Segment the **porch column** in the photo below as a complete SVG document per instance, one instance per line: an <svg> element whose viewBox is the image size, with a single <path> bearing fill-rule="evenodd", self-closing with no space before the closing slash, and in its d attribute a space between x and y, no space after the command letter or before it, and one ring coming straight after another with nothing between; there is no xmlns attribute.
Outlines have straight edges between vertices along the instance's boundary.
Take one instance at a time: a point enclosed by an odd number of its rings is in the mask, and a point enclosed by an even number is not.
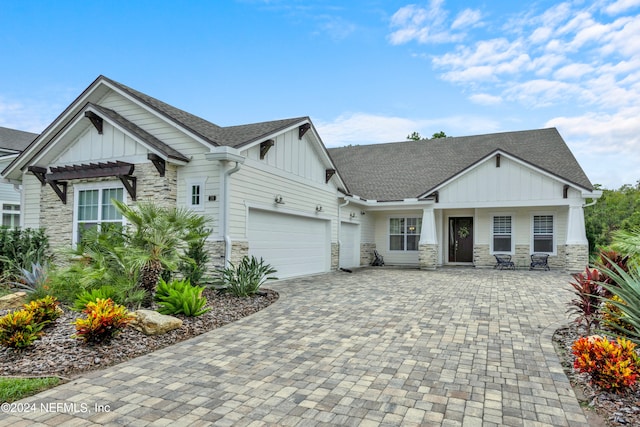
<svg viewBox="0 0 640 427"><path fill-rule="evenodd" d="M419 263L421 269L430 270L435 270L437 265L438 253L438 246L435 215L433 207L428 207L423 209L421 232L419 244Z"/></svg>
<svg viewBox="0 0 640 427"><path fill-rule="evenodd" d="M586 232L584 218L584 213L582 204L573 204L569 206L567 222L567 235L565 251L565 261L566 269L570 271L583 271L588 264L588 241L586 237Z"/></svg>

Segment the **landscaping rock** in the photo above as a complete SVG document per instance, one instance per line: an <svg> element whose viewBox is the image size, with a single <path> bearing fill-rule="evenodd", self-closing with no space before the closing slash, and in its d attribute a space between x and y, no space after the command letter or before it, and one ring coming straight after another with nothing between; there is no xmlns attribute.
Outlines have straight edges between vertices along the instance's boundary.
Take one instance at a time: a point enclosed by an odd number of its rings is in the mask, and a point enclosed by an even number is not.
<svg viewBox="0 0 640 427"><path fill-rule="evenodd" d="M184 322L180 319L167 315L160 314L157 311L141 309L132 313L134 319L130 324L133 328L147 335L159 335L181 327Z"/></svg>
<svg viewBox="0 0 640 427"><path fill-rule="evenodd" d="M0 310L5 310L21 308L25 304L27 299L26 297L26 293L21 291L22 292L18 292L0 297Z"/></svg>

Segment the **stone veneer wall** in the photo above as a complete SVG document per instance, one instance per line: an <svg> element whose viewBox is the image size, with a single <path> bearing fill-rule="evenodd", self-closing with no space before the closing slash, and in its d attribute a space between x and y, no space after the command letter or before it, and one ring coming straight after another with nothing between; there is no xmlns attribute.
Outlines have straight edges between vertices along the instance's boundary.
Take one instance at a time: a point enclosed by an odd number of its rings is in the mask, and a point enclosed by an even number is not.
<svg viewBox="0 0 640 427"><path fill-rule="evenodd" d="M370 266L374 259L374 251L376 248L376 243L360 243L360 266Z"/></svg>
<svg viewBox="0 0 640 427"><path fill-rule="evenodd" d="M418 256L420 269L427 270L435 270L437 266L438 252L438 245L434 244L420 244L419 247L419 252Z"/></svg>
<svg viewBox="0 0 640 427"><path fill-rule="evenodd" d="M571 272L582 272L588 266L589 260L588 245L566 245L565 248L566 265L566 269Z"/></svg>
<svg viewBox="0 0 640 427"><path fill-rule="evenodd" d="M48 185L42 189L40 199L40 221L41 227L45 228L52 249L72 245L74 194L74 186L81 183L113 181L119 183L121 182L113 177L90 179L68 181L67 203L63 204L54 191ZM165 177L160 177L157 170L152 163L135 164L134 174L137 178L137 201L143 201L152 200L161 206L176 206L177 190L177 169L176 165L166 164ZM126 194L129 204L135 204Z"/></svg>
<svg viewBox="0 0 640 427"><path fill-rule="evenodd" d="M209 256L209 260L206 264L207 270L207 275L215 275L216 270L224 267L224 242L217 240L206 240L204 247Z"/></svg>
<svg viewBox="0 0 640 427"><path fill-rule="evenodd" d="M496 263L495 257L490 252L489 245L474 245L474 265L477 267L493 267ZM515 253L512 257L512 260L515 264L517 268L528 268L531 261L529 248L529 245L516 245ZM565 254L565 245L557 245L557 254L554 256L549 256L548 264L551 269L558 269L562 270L566 269L570 269L568 260Z"/></svg>
<svg viewBox="0 0 640 427"><path fill-rule="evenodd" d="M246 256L248 256L249 250L249 244L247 240L239 241L232 241L231 250L231 263L237 266L242 260ZM223 261L224 259L224 242L222 242L223 252Z"/></svg>
<svg viewBox="0 0 640 427"><path fill-rule="evenodd" d="M337 243L331 243L331 270L337 270L339 267L339 244Z"/></svg>

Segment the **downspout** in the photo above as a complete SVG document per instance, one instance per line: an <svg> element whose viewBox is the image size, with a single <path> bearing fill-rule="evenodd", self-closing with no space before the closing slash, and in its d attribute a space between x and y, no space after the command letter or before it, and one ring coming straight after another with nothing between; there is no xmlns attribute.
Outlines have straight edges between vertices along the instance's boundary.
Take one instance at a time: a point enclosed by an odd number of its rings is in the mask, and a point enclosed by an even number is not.
<svg viewBox="0 0 640 427"><path fill-rule="evenodd" d="M225 267L229 267L232 249L232 243L229 231L229 227L230 205L228 195L230 194L229 187L230 179L229 177L240 169L241 163L236 161L234 168L225 171L223 175L223 195L222 199L223 203L222 230L224 235L225 247ZM222 165L226 165L227 161L221 161Z"/></svg>
<svg viewBox="0 0 640 427"><path fill-rule="evenodd" d="M206 159L212 161L219 161L222 168L226 168L226 165L230 162L236 162L233 168L226 170L221 174L222 184L220 189L222 194L222 206L219 212L221 225L220 230L220 235L224 237L225 247L224 257L225 259L225 267L229 266L232 248L232 243L229 230L230 204L229 196L230 194L230 175L238 171L246 158L240 154L240 151L234 148L226 146L214 147L211 152L204 155Z"/></svg>
<svg viewBox="0 0 640 427"><path fill-rule="evenodd" d="M349 200L346 200L345 203L338 205L338 221L337 228L339 253L338 254L338 270L341 270L340 259L340 253L342 249L341 232L341 208L346 206L349 204Z"/></svg>

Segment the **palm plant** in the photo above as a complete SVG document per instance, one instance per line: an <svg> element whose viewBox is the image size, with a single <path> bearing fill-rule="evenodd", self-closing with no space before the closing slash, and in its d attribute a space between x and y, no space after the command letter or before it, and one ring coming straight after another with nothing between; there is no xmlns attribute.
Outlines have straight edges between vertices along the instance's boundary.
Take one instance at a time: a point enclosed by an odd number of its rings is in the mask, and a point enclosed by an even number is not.
<svg viewBox="0 0 640 427"><path fill-rule="evenodd" d="M627 254L636 264L640 264L640 227L637 227L630 230L618 230L613 233L613 239L612 248L624 254Z"/></svg>
<svg viewBox="0 0 640 427"><path fill-rule="evenodd" d="M136 207L131 207L116 200L111 200L133 229L127 231L129 247L133 250L127 255L134 255L135 263L139 268L139 285L147 292L148 302L153 299L158 281L163 271L177 269L180 260L184 258L184 250L190 243L201 239L207 235L208 231L205 227L207 221L204 217L184 208L164 208L150 202L139 202Z"/></svg>

